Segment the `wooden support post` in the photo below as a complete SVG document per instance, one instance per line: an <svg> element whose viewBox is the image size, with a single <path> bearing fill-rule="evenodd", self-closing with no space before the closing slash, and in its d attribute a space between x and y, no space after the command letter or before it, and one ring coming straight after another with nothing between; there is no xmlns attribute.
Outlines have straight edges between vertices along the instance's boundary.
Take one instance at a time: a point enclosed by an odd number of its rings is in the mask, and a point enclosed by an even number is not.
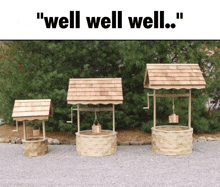
<svg viewBox="0 0 220 187"><path fill-rule="evenodd" d="M113 103L113 132L115 132L115 105Z"/></svg>
<svg viewBox="0 0 220 187"><path fill-rule="evenodd" d="M26 141L26 124L24 120L23 123L23 129L24 137L24 141Z"/></svg>
<svg viewBox="0 0 220 187"><path fill-rule="evenodd" d="M16 131L18 131L18 121L16 119Z"/></svg>
<svg viewBox="0 0 220 187"><path fill-rule="evenodd" d="M16 119L16 130L13 130L13 132L18 132L18 121Z"/></svg>
<svg viewBox="0 0 220 187"><path fill-rule="evenodd" d="M154 122L154 128L156 128L156 90L154 88L154 94L153 92L154 96L154 120L153 118Z"/></svg>
<svg viewBox="0 0 220 187"><path fill-rule="evenodd" d="M46 138L45 127L45 121L43 119L42 123L43 129L43 140L47 139Z"/></svg>
<svg viewBox="0 0 220 187"><path fill-rule="evenodd" d="M71 121L67 121L67 123L73 123L73 108L71 106ZM77 110L76 108L75 110Z"/></svg>
<svg viewBox="0 0 220 187"><path fill-rule="evenodd" d="M188 126L190 130L191 126L191 88L189 91L189 100L188 104L189 108L188 115Z"/></svg>
<svg viewBox="0 0 220 187"><path fill-rule="evenodd" d="M78 129L78 133L80 133L80 117L79 104L77 104L77 119Z"/></svg>

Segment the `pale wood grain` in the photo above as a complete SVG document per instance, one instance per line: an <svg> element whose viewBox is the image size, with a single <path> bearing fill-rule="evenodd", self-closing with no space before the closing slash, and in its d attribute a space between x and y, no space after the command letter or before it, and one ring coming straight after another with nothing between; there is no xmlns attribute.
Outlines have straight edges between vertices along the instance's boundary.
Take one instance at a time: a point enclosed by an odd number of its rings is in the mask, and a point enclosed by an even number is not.
<svg viewBox="0 0 220 187"><path fill-rule="evenodd" d="M148 88L157 89L165 88L166 89L180 89L184 88L186 89L190 89L194 88L199 89L205 88L206 84L206 83L203 76L199 66L198 64L146 64L146 69L144 81L144 87Z"/></svg>
<svg viewBox="0 0 220 187"><path fill-rule="evenodd" d="M48 119L48 117L52 115L53 111L52 108L51 99L37 99L33 100L15 100L12 115L13 120L17 120L20 121L24 120L28 121L28 120L32 121L33 120L37 120Z"/></svg>
<svg viewBox="0 0 220 187"><path fill-rule="evenodd" d="M95 104L99 101L101 101L101 103L105 103L111 101L118 103L120 103L117 101L123 101L122 82L121 78L80 78L74 79L76 78L71 78L69 81L69 85L68 89L67 98L68 103L75 103L79 104L78 100L79 101L85 103L90 103L94 101L94 105Z"/></svg>

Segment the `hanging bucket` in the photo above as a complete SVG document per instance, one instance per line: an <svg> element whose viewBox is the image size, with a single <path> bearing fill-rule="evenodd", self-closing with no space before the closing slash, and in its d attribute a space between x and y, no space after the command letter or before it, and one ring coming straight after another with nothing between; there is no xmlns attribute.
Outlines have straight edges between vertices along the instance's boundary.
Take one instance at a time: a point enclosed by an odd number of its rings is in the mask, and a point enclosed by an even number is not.
<svg viewBox="0 0 220 187"><path fill-rule="evenodd" d="M34 129L33 132L33 136L35 137L40 136L40 129Z"/></svg>
<svg viewBox="0 0 220 187"><path fill-rule="evenodd" d="M93 124L92 127L92 132L96 134L102 133L101 132L101 125L98 123L97 125Z"/></svg>
<svg viewBox="0 0 220 187"><path fill-rule="evenodd" d="M95 118L94 122L92 126L92 132L96 134L102 133L101 132L101 126L97 118L96 111L95 112ZM97 120L97 125L95 125L95 123Z"/></svg>
<svg viewBox="0 0 220 187"><path fill-rule="evenodd" d="M175 108L174 101L174 96L173 98L173 114L169 116L169 123L179 123L179 116L175 114L175 110L174 112Z"/></svg>
<svg viewBox="0 0 220 187"><path fill-rule="evenodd" d="M169 123L179 123L179 116L174 113L175 114L170 115L169 118Z"/></svg>

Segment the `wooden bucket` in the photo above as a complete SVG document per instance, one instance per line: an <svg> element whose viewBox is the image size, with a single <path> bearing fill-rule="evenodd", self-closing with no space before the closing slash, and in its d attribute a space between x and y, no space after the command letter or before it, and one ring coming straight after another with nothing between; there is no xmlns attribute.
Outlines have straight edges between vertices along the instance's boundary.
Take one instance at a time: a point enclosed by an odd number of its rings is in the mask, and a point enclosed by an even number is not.
<svg viewBox="0 0 220 187"><path fill-rule="evenodd" d="M93 124L92 127L92 132L96 134L101 133L101 125L98 123L97 125Z"/></svg>
<svg viewBox="0 0 220 187"><path fill-rule="evenodd" d="M171 114L173 115L169 116L169 123L179 123L179 116L175 114Z"/></svg>
<svg viewBox="0 0 220 187"><path fill-rule="evenodd" d="M33 132L33 136L35 137L40 136L40 129L34 129Z"/></svg>

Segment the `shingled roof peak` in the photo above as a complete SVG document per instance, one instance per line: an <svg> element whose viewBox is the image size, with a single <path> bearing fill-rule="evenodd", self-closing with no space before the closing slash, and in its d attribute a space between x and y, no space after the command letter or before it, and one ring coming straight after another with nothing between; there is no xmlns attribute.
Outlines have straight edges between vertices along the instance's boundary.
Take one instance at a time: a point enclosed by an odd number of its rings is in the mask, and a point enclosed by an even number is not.
<svg viewBox="0 0 220 187"><path fill-rule="evenodd" d="M70 104L121 104L123 101L122 83L122 79L120 78L70 78L69 81L69 86L67 96L67 103Z"/></svg>
<svg viewBox="0 0 220 187"><path fill-rule="evenodd" d="M198 64L146 64L146 70L145 75L144 86L145 88L158 89L193 89L193 88L197 89L201 89L205 88L206 84L206 83L203 76L199 66Z"/></svg>
<svg viewBox="0 0 220 187"><path fill-rule="evenodd" d="M46 120L51 116L53 115L53 111L52 106L51 99L29 99L27 100L15 100L12 115L13 120L22 121L43 120Z"/></svg>

